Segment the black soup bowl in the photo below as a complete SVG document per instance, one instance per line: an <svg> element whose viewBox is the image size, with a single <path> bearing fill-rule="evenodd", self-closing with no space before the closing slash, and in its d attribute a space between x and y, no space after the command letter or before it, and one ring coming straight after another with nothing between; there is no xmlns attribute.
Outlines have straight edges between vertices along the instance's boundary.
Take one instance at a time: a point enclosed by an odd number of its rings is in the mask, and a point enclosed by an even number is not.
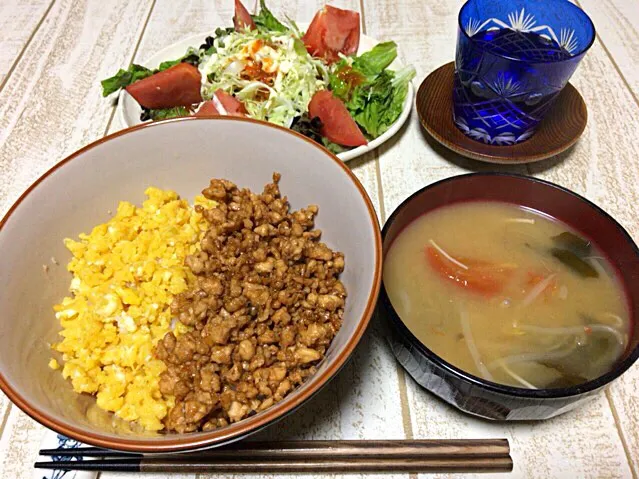
<svg viewBox="0 0 639 479"><path fill-rule="evenodd" d="M525 176L491 173L478 173L457 176L434 183L416 192L399 206L385 224L382 234L384 256L388 251L394 240L408 224L420 216L442 206L469 201L498 201L530 208L546 214L569 225L597 245L617 271L628 298L631 325L635 326L639 313L639 250L627 232L608 214L586 199L564 188L545 181ZM467 413L493 420L540 420L553 417L575 408L592 397L627 370L639 357L639 328L632 326L627 349L611 371L595 379L572 387L551 389L525 389L494 383L472 375L454 366L438 356L416 338L402 321L390 301L383 283L378 310L388 323L390 332L389 342L396 358L417 383L450 404Z"/></svg>

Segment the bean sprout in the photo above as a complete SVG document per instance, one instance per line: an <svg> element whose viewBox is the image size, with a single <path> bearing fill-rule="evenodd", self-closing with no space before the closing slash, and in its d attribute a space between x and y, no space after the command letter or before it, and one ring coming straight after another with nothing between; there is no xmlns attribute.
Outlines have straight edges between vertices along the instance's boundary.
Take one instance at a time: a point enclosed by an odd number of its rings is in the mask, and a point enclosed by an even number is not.
<svg viewBox="0 0 639 479"><path fill-rule="evenodd" d="M464 269L468 271L469 267L460 262L451 256L447 253L436 243L431 238L429 241L432 245L434 247L444 256L450 261L455 264Z"/></svg>
<svg viewBox="0 0 639 479"><path fill-rule="evenodd" d="M462 329L466 343L472 358L477 368L484 378L494 382L494 379L492 375L486 367L481 359L480 355L473 337L467 313L463 310L460 316Z"/></svg>
<svg viewBox="0 0 639 479"><path fill-rule="evenodd" d="M523 301L523 306L527 306L531 304L545 290L554 278L555 278L556 274L551 274L533 288Z"/></svg>

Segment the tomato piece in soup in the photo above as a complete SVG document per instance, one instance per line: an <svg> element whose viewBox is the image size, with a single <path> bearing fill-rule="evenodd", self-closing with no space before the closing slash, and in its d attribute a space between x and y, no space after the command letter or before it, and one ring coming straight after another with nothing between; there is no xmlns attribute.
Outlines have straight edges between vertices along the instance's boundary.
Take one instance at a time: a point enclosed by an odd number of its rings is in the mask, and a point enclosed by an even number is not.
<svg viewBox="0 0 639 479"><path fill-rule="evenodd" d="M468 291L480 294L488 297L496 295L503 290L515 269L514 265L504 264L497 264L479 259L460 257L453 261L433 246L426 246L425 253L429 266L444 279Z"/></svg>

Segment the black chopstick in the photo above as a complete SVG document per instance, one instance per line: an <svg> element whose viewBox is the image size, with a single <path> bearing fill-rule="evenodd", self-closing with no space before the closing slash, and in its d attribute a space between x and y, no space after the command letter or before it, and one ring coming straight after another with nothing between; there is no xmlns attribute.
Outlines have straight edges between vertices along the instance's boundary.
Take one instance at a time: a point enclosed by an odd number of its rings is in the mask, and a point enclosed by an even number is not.
<svg viewBox="0 0 639 479"><path fill-rule="evenodd" d="M140 453L118 451L96 447L80 447L78 448L67 448L45 449L41 449L38 455L45 456L80 457L141 457L144 455Z"/></svg>
<svg viewBox="0 0 639 479"><path fill-rule="evenodd" d="M41 469L79 470L86 471L181 473L355 473L390 472L511 472L513 467L511 456L489 457L474 457L437 457L421 459L403 458L393 459L359 458L351 459L343 458L337 459L333 458L308 460L294 459L250 461L233 459L219 460L202 460L185 462L177 458L151 459L137 458L121 459L117 461L107 460L48 462L35 463L35 467Z"/></svg>
<svg viewBox="0 0 639 479"><path fill-rule="evenodd" d="M241 442L218 448L182 454L164 454L146 455L89 447L74 449L48 449L40 451L42 455L61 456L68 460L35 463L35 468L74 470L135 472L206 472L229 473L347 473L380 472L485 471L508 471L513 468L507 439L489 439L484 440L368 440ZM100 457L108 459L86 460L71 460L80 457Z"/></svg>

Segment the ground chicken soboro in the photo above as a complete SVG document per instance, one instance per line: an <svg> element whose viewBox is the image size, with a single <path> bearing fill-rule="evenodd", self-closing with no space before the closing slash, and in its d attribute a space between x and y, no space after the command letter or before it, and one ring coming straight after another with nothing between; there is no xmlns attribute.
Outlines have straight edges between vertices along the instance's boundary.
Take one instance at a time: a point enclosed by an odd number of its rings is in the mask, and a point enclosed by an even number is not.
<svg viewBox="0 0 639 479"><path fill-rule="evenodd" d="M201 252L187 257L186 263L197 277L197 287L176 296L172 304L173 312L183 324L193 328L191 332L177 337L169 332L156 347L156 355L168 365L160 380L160 390L165 395L175 396L176 403L165 420L166 430L182 433L221 427L262 411L283 398L316 371L315 365L323 358L328 347L341 325L346 295L345 287L338 278L344 267L344 256L320 242L321 231L313 229L317 206L291 212L286 197L282 198L278 187L279 175L274 173L273 183L267 185L259 196L246 189L240 190L230 181L213 179L203 195L217 202L218 206L201 212L211 225L201 242Z"/></svg>

